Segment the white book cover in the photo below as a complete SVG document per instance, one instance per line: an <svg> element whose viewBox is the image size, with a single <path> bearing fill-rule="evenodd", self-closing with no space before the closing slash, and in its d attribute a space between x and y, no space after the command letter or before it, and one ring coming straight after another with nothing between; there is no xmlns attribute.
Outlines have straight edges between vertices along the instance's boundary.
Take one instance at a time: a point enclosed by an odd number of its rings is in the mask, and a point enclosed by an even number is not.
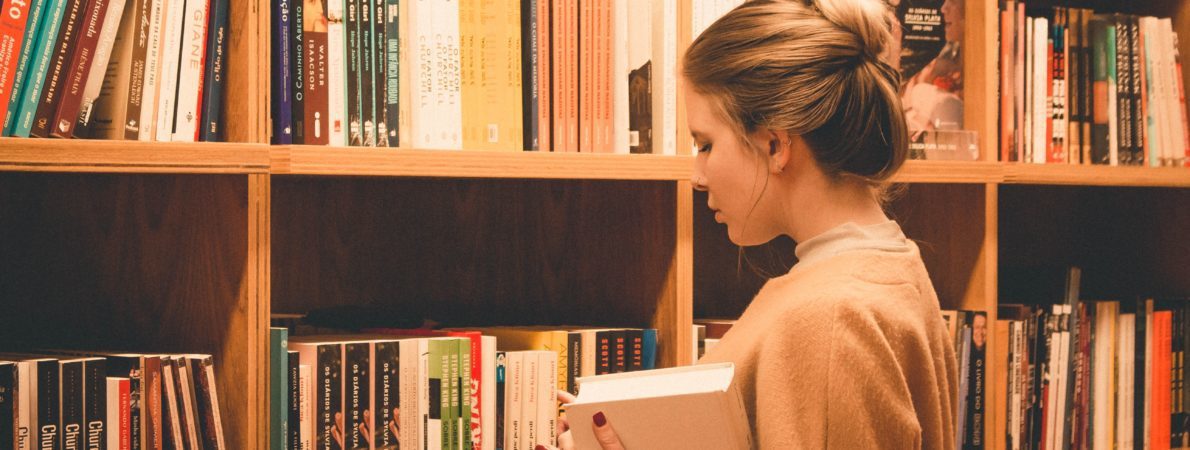
<svg viewBox="0 0 1190 450"><path fill-rule="evenodd" d="M1011 450L1020 450L1020 435L1022 410L1021 406L1022 396L1022 389L1020 371L1023 356L1021 352L1023 348L1021 344L1023 335L1022 323L1014 320L1010 325L1011 347L1013 352L1010 370L1010 380L1009 385L1010 389L1009 402L1009 441Z"/></svg>
<svg viewBox="0 0 1190 450"><path fill-rule="evenodd" d="M408 66L410 84L410 111L409 120L411 145L415 148L425 149L431 148L434 141L430 114L433 109L434 97L434 88L435 47L433 39L433 11L434 5L431 0L407 0L409 7L409 34L410 46Z"/></svg>
<svg viewBox="0 0 1190 450"><path fill-rule="evenodd" d="M1171 165L1182 157L1185 151L1185 131L1181 122L1181 118L1184 112L1180 103L1177 86L1179 75L1174 55L1176 51L1174 34L1171 19L1162 17L1161 22L1165 50L1164 54L1168 95L1164 99L1166 106L1167 115L1164 119L1170 132L1169 142L1162 165Z"/></svg>
<svg viewBox="0 0 1190 450"><path fill-rule="evenodd" d="M111 0L102 23L100 35L95 55L95 59L86 78L86 82L81 99L80 117L79 122L83 124L89 124L96 99L99 95L107 71L117 32L120 27L121 21L125 14L131 15L133 8L129 7L127 13L124 6L132 5L125 0Z"/></svg>
<svg viewBox="0 0 1190 450"><path fill-rule="evenodd" d="M33 441L34 431L36 427L36 391L34 371L37 364L27 361L17 362L17 379L16 418L17 450L33 450L35 446Z"/></svg>
<svg viewBox="0 0 1190 450"><path fill-rule="evenodd" d="M1117 406L1117 448L1126 449L1133 447L1134 423L1134 407L1133 400L1134 384L1135 326L1136 314L1120 314L1117 330L1117 340L1120 350L1117 354L1118 358L1118 383L1119 387Z"/></svg>
<svg viewBox="0 0 1190 450"><path fill-rule="evenodd" d="M182 447L186 441L183 435L179 408L182 403L178 399L177 385L175 381L176 374L173 366L165 362L169 357L162 357L162 390L164 394L163 401L167 403L164 407L169 409L168 413L168 417L163 417L162 421L169 420L167 428L171 431L169 436L164 436L162 440L169 440L174 448Z"/></svg>
<svg viewBox="0 0 1190 450"><path fill-rule="evenodd" d="M514 450L528 450L535 449L540 435L539 430L540 426L538 412L538 408L542 408L542 402L539 397L540 393L539 385L540 381L539 376L541 362L537 353L530 351L523 352L522 378L520 383L521 395L521 406L520 421L521 425L520 444Z"/></svg>
<svg viewBox="0 0 1190 450"><path fill-rule="evenodd" d="M1054 329L1050 331L1048 340L1049 346L1049 351L1044 382L1048 387L1048 392L1044 398L1045 404L1046 422L1052 425L1057 423L1059 410L1058 406L1059 392L1059 379L1061 356L1061 338L1062 332ZM1051 432L1056 428L1049 426L1045 435L1044 450L1052 450L1057 449L1057 433ZM1050 321L1061 321L1061 305L1054 305Z"/></svg>
<svg viewBox="0 0 1190 450"><path fill-rule="evenodd" d="M174 125L175 106L177 99L178 77L180 64L183 20L186 4L186 0L169 0L165 9L160 58L160 69L158 77L158 88L156 126L155 137L157 142L168 142L172 140Z"/></svg>
<svg viewBox="0 0 1190 450"><path fill-rule="evenodd" d="M1051 423L1055 426L1053 435L1054 449L1060 449L1069 447L1065 442L1065 436L1063 432L1063 424L1067 416L1066 387L1068 382L1067 369L1069 361L1068 353L1070 333L1062 330L1057 336L1058 354L1058 363L1054 369L1054 377L1051 383L1051 389L1054 389L1053 395L1056 412ZM1061 320L1066 320L1067 315Z"/></svg>
<svg viewBox="0 0 1190 450"><path fill-rule="evenodd" d="M1033 97L1036 91L1033 87L1035 58L1033 54L1034 50L1032 45L1035 26L1033 17L1027 17L1025 31L1024 29L1026 54L1023 74L1023 80L1021 84L1028 89L1021 89L1024 105L1023 154L1020 162L1032 163L1033 145L1033 110L1034 106Z"/></svg>
<svg viewBox="0 0 1190 450"><path fill-rule="evenodd" d="M653 132L654 144L653 153L672 155L676 154L676 137L677 132L676 115L677 21L668 18L678 17L677 0L653 0L653 17L666 19L653 21L653 66L652 71L654 87L653 108L654 127Z"/></svg>
<svg viewBox="0 0 1190 450"><path fill-rule="evenodd" d="M421 442L417 424L418 420L417 407L419 396L419 385L418 368L420 364L420 354L425 349L419 348L419 339L402 339L399 345L401 357L399 361L400 370L399 387L399 403L398 420L401 432L398 438L401 448L417 448L416 443Z"/></svg>
<svg viewBox="0 0 1190 450"><path fill-rule="evenodd" d="M557 445L556 438L556 420L558 416L558 404L557 400L558 382L557 372L558 362L558 354L554 352L537 352L538 363L537 382L537 397L538 401L536 422L537 438L529 448L535 449L538 444L553 446Z"/></svg>
<svg viewBox="0 0 1190 450"><path fill-rule="evenodd" d="M156 140L156 133L157 111L159 91L161 60L165 14L169 3L179 2L183 0L148 0L151 5L149 35L149 40L146 53L145 69L142 98L142 107L140 115L140 125L138 137L140 141L151 141Z"/></svg>
<svg viewBox="0 0 1190 450"><path fill-rule="evenodd" d="M505 383L505 412L504 449L517 450L522 448L522 436L523 432L521 415L522 411L522 394L524 382L524 352L505 352L507 369Z"/></svg>
<svg viewBox="0 0 1190 450"><path fill-rule="evenodd" d="M185 417L185 430L183 430L184 437L189 447L195 449L199 448L198 425L199 418L194 397L194 388L192 375L190 371L189 364L185 358L175 358L178 362L177 368L178 384L180 391L178 396L180 403L180 408L179 415Z"/></svg>
<svg viewBox="0 0 1190 450"><path fill-rule="evenodd" d="M129 399L121 396L130 395L130 379L122 377L107 377L107 400L106 417L108 433L107 440L107 450L124 450L131 447L130 438L123 430L129 429L130 417L123 412L129 412L127 403Z"/></svg>
<svg viewBox="0 0 1190 450"><path fill-rule="evenodd" d="M1142 58L1143 68L1145 72L1146 90L1141 94L1146 96L1146 118L1145 122L1146 126L1147 162L1150 166L1158 166L1160 162L1160 156L1165 146L1161 135L1162 121L1160 110L1157 106L1161 99L1159 83L1157 76L1159 72L1156 59L1159 51L1157 27L1157 19L1153 17L1141 17L1139 21L1143 44L1144 58Z"/></svg>
<svg viewBox="0 0 1190 450"><path fill-rule="evenodd" d="M327 82L329 133L329 143L333 146L348 146L348 137L346 121L346 62L345 58L346 46L345 27L344 22L345 0L327 0L327 59L328 63L327 74Z"/></svg>
<svg viewBox="0 0 1190 450"><path fill-rule="evenodd" d="M204 77L209 5L210 0L187 0L182 31L181 51L175 116L176 122L172 140L179 142L193 142L197 140L199 128L202 93L205 88Z"/></svg>
<svg viewBox="0 0 1190 450"><path fill-rule="evenodd" d="M1047 76L1047 40L1039 37L1045 37L1049 28L1048 20L1042 16L1034 19L1033 43L1034 47L1033 56L1034 60L1033 67L1033 93L1033 139L1032 162L1038 164L1044 164L1046 160L1047 146L1046 124L1049 110L1049 104L1046 91Z"/></svg>
<svg viewBox="0 0 1190 450"><path fill-rule="evenodd" d="M460 49L459 8L458 0L440 0L434 3L433 34L435 49L434 84L434 97L431 123L434 127L433 139L431 148L444 149L462 149L462 114Z"/></svg>
<svg viewBox="0 0 1190 450"><path fill-rule="evenodd" d="M313 425L314 408L311 401L312 387L314 383L312 369L311 365L303 365L299 364L299 416L300 448L304 450L308 450L313 448L314 436L314 423Z"/></svg>
<svg viewBox="0 0 1190 450"><path fill-rule="evenodd" d="M412 31L416 21L410 21L413 1L405 0L400 2L398 23L399 41L399 104L398 131L399 147L406 148L412 145L412 131L411 124L412 116L413 82L412 71L411 67L416 59L410 52L417 47L412 43L411 39L416 36Z"/></svg>
<svg viewBox="0 0 1190 450"><path fill-rule="evenodd" d="M577 448L600 448L592 430L592 417L597 412L603 412L626 448L645 448L658 450L703 448L712 449L747 449L752 447L750 428L738 386L733 382L734 364L720 363L579 378L580 393L576 401L566 406L567 415ZM701 414L688 414L697 410Z"/></svg>
<svg viewBox="0 0 1190 450"><path fill-rule="evenodd" d="M613 69L612 132L612 149L613 153L625 154L630 152L629 147L629 81L628 77L629 71L629 21L629 0L612 0L614 23L612 41Z"/></svg>
<svg viewBox="0 0 1190 450"><path fill-rule="evenodd" d="M497 447L495 438L496 434L496 395L496 355L497 339L492 336L481 336L481 376L482 396L481 400L482 408L480 412L480 450L493 450Z"/></svg>

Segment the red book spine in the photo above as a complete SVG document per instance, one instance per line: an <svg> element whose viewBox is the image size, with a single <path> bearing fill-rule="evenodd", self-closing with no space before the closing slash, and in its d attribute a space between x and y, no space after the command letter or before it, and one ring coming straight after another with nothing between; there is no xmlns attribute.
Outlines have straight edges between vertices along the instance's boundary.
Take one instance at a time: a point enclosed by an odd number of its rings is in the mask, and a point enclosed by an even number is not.
<svg viewBox="0 0 1190 450"><path fill-rule="evenodd" d="M119 386L119 423L115 425L119 435L119 448L114 450L131 450L130 433L131 435L130 424L131 415L130 406L130 381L125 379L120 381Z"/></svg>
<svg viewBox="0 0 1190 450"><path fill-rule="evenodd" d="M12 90L29 12L29 1L13 1L4 1L3 12L0 16L0 123L7 116L9 100L13 94Z"/></svg>
<svg viewBox="0 0 1190 450"><path fill-rule="evenodd" d="M1156 311L1154 315L1154 337L1152 371L1152 394L1150 420L1150 450L1168 450L1170 446L1170 424L1171 354L1171 339L1170 332L1172 325L1172 313L1168 311Z"/></svg>
<svg viewBox="0 0 1190 450"><path fill-rule="evenodd" d="M87 83L87 76L94 61L103 22L110 4L109 0L94 0L82 19L83 25L77 38L77 47L71 57L65 82L65 90L62 94L58 108L54 112L49 128L50 136L69 139L73 137L73 133L81 108L83 90Z"/></svg>
<svg viewBox="0 0 1190 450"><path fill-rule="evenodd" d="M550 11L550 0L540 0L536 2L537 10L537 66L532 69L538 73L538 135L539 151L550 151L554 149L551 139L552 132L551 93L555 91L551 87L551 54L552 56L550 25L551 20Z"/></svg>

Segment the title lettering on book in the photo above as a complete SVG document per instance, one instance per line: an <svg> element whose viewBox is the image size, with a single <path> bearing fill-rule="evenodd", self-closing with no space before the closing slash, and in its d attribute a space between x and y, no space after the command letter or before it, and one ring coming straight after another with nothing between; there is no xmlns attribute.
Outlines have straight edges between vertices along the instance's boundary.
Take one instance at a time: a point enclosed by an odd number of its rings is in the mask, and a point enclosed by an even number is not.
<svg viewBox="0 0 1190 450"><path fill-rule="evenodd" d="M56 426L52 424L48 424L41 427L40 440L39 445L42 450L56 450L54 445L53 445L57 435L58 430Z"/></svg>
<svg viewBox="0 0 1190 450"><path fill-rule="evenodd" d="M29 427L19 427L17 430L17 448L27 448L29 435Z"/></svg>
<svg viewBox="0 0 1190 450"><path fill-rule="evenodd" d="M64 437L63 448L67 450L78 450L78 438L82 428L77 424L70 424L65 426L65 433Z"/></svg>
<svg viewBox="0 0 1190 450"><path fill-rule="evenodd" d="M192 23L194 26L191 31L192 36L191 41L192 42L190 55L191 57L190 61L191 67L196 69L201 68L202 63L203 43L203 36L206 24L205 17L206 12L205 9L199 8L192 13Z"/></svg>
<svg viewBox="0 0 1190 450"><path fill-rule="evenodd" d="M322 433L323 441L323 448L331 448L332 434L330 431L332 425L331 412L331 393L332 389L331 385L330 368L328 364L324 369L323 384L324 382L323 409L323 424L324 432Z"/></svg>
<svg viewBox="0 0 1190 450"><path fill-rule="evenodd" d="M100 449L104 440L104 423L101 421L93 421L88 423L88 427L87 450L96 450Z"/></svg>
<svg viewBox="0 0 1190 450"><path fill-rule="evenodd" d="M909 8L902 20L904 26L911 31L928 32L932 31L943 23L940 11L935 8L922 8Z"/></svg>
<svg viewBox="0 0 1190 450"><path fill-rule="evenodd" d="M14 20L20 20L24 13L24 11L28 9L28 3L24 0L11 0L9 3L9 7L7 12L10 18Z"/></svg>

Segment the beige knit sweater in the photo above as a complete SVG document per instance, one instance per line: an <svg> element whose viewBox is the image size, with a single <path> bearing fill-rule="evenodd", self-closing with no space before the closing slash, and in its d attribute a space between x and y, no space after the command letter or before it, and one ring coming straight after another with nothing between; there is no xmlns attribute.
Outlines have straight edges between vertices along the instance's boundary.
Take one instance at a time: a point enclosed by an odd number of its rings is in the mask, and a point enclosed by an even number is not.
<svg viewBox="0 0 1190 450"><path fill-rule="evenodd" d="M760 449L910 449L955 449L957 373L955 355L942 320L938 300L915 244L905 238L894 222L870 227L844 226L798 245L799 263L786 275L768 281L733 328L699 363L733 361L756 443Z"/></svg>

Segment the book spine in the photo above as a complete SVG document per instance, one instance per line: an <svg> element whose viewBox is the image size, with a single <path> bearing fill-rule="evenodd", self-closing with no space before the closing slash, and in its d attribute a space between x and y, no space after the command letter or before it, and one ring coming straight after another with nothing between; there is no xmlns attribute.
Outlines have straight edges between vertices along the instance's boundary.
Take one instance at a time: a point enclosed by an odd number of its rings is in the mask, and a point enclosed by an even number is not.
<svg viewBox="0 0 1190 450"><path fill-rule="evenodd" d="M136 440L140 436L132 432L134 425L134 419L131 414L131 399L132 391L131 380L126 379L121 381L120 386L120 398L119 445L119 450L128 450L136 448Z"/></svg>
<svg viewBox="0 0 1190 450"><path fill-rule="evenodd" d="M202 121L201 113L206 65L206 51L208 27L207 17L210 7L210 0L187 0L183 25L181 29L182 37L181 50L179 63L178 88L175 117L175 127L171 141L182 142L193 142L197 140Z"/></svg>
<svg viewBox="0 0 1190 450"><path fill-rule="evenodd" d="M147 400L142 399L148 406L147 410L142 410L142 416L146 425L144 429L145 442L144 449L163 450L165 441L165 419L167 415L164 403L164 384L163 380L164 372L163 358L154 356L144 358L144 373L147 374L145 380L148 385L144 390L147 394Z"/></svg>
<svg viewBox="0 0 1190 450"><path fill-rule="evenodd" d="M128 5L126 0L111 0L103 19L99 36L94 60L85 78L86 84L82 93L80 108L75 125L74 137L87 137L93 135L88 131L95 111L95 101L100 95L105 84L111 86L123 79L118 70L109 66L117 38L117 33L121 28L121 22L125 15L125 10ZM109 81L105 80L109 73L114 80ZM107 126L111 127L110 115Z"/></svg>
<svg viewBox="0 0 1190 450"><path fill-rule="evenodd" d="M373 98L375 146L380 147L390 147L389 138L388 99L389 101L388 86L389 80L387 59L388 53L387 23L386 12L386 0L369 0L371 5L373 24L373 49L372 56L374 93Z"/></svg>
<svg viewBox="0 0 1190 450"><path fill-rule="evenodd" d="M596 333L597 347L597 354L596 359L597 363L595 375L601 375L613 373L612 366L613 350L613 346L614 339L612 335L614 331L599 331Z"/></svg>
<svg viewBox="0 0 1190 450"><path fill-rule="evenodd" d="M204 355L187 357L182 363L188 366L191 384L194 389L194 408L196 415L197 433L203 449L223 449L220 438L221 432L221 425L216 418L219 406L213 394L213 377L208 377L208 372L213 372L213 361L212 357ZM288 409L288 403L281 404Z"/></svg>
<svg viewBox="0 0 1190 450"><path fill-rule="evenodd" d="M618 330L613 333L612 352L611 365L612 363L612 373L621 373L626 371L629 363L628 356L627 330Z"/></svg>
<svg viewBox="0 0 1190 450"><path fill-rule="evenodd" d="M509 402L506 389L508 388L507 381L509 368L507 362L507 357L505 352L497 352L495 359L495 415L494 434L484 439L493 439L496 450L504 450L511 447L506 446L506 409Z"/></svg>
<svg viewBox="0 0 1190 450"><path fill-rule="evenodd" d="M546 352L539 352L538 360L539 368L537 375L537 395L538 402L535 419L537 432L537 439L530 442L535 449L538 444L556 446L556 420L559 408L556 399L556 394L559 388L556 375L559 363L556 353Z"/></svg>
<svg viewBox="0 0 1190 450"><path fill-rule="evenodd" d="M541 81L540 74L537 70L539 64L540 46L549 44L539 41L539 11L538 4L550 1L548 0L526 0L521 3L521 33L522 38L521 57L522 83L523 123L524 149L533 151L546 150L540 141L540 102L539 97L541 93L540 85Z"/></svg>
<svg viewBox="0 0 1190 450"><path fill-rule="evenodd" d="M374 29L372 15L371 0L355 0L358 4L358 15L359 63L361 71L359 75L360 122L363 139L362 145L368 147L374 147L376 142L375 129L375 108L374 87L375 73L374 60L375 52Z"/></svg>
<svg viewBox="0 0 1190 450"><path fill-rule="evenodd" d="M545 408L540 395L540 384L553 377L545 376L546 380L542 380L540 368L542 364L540 352L532 351L523 352L522 385L521 392L522 400L520 418L522 432L521 437L522 443L520 447L525 449L536 446L539 441L540 424L538 417L539 408Z"/></svg>
<svg viewBox="0 0 1190 450"><path fill-rule="evenodd" d="M184 400L184 410L187 416L186 422L187 424L188 442L192 444L193 448L200 448L201 432L202 426L200 422L203 418L198 405L197 385L196 374L191 367L188 358L184 357L178 357L178 363L181 374L183 398Z"/></svg>
<svg viewBox="0 0 1190 450"><path fill-rule="evenodd" d="M1175 32L1173 35L1174 41L1173 47L1174 51L1173 55L1176 72L1176 85L1180 120L1183 140L1180 142L1182 150L1180 157L1183 160L1181 166L1190 167L1190 116L1188 116L1182 65L1178 43L1178 36Z"/></svg>
<svg viewBox="0 0 1190 450"><path fill-rule="evenodd" d="M61 363L60 393L61 397L60 426L62 449L79 450L83 444L85 439L84 429L85 425L84 396L84 362L80 360L65 362Z"/></svg>
<svg viewBox="0 0 1190 450"><path fill-rule="evenodd" d="M399 122L401 107L400 100L401 84L401 32L400 25L401 11L400 0L384 0L385 9L383 14L385 31L385 112L384 123L387 136L386 144L390 147L398 147L401 139Z"/></svg>
<svg viewBox="0 0 1190 450"><path fill-rule="evenodd" d="M626 332L628 349L627 355L628 357L628 363L626 367L626 371L638 371L643 370L644 366L643 360L644 356L643 352L644 342L643 330L639 329L631 329Z"/></svg>
<svg viewBox="0 0 1190 450"><path fill-rule="evenodd" d="M291 84L290 89L291 95L290 108L291 106L292 144L305 144L305 114L304 103L305 91L304 87L305 77L304 25L306 9L305 0L293 0L289 37L288 62L291 69Z"/></svg>
<svg viewBox="0 0 1190 450"><path fill-rule="evenodd" d="M16 364L0 362L0 443L7 443L7 445L15 445L17 441L16 428L17 412L16 408L17 374Z"/></svg>
<svg viewBox="0 0 1190 450"><path fill-rule="evenodd" d="M151 38L150 28L152 23L153 0L131 0L134 4L131 19L123 22L131 22L131 25L123 25L116 39L126 39L131 41L130 50L125 54L128 59L127 66L128 75L126 89L124 114L113 114L113 123L117 128L107 135L112 137L121 136L126 140L139 140L142 129L142 112L147 72L146 66ZM115 96L112 101L121 101L121 97Z"/></svg>
<svg viewBox="0 0 1190 450"><path fill-rule="evenodd" d="M1131 123L1129 128L1131 144L1131 154L1130 159L1132 165L1145 165L1145 120L1142 103L1142 83L1141 60L1142 56L1141 49L1138 16L1128 16L1127 22L1129 49L1129 81L1128 92Z"/></svg>
<svg viewBox="0 0 1190 450"><path fill-rule="evenodd" d="M643 340L644 344L643 351L643 370L649 370L654 369L656 365L657 337L657 329L643 329Z"/></svg>
<svg viewBox="0 0 1190 450"><path fill-rule="evenodd" d="M273 8L271 59L274 81L271 101L273 130L271 142L276 145L287 145L293 143L292 122L292 95L290 91L293 85L291 77L292 71L290 54L290 31L292 24L290 20L291 15L290 0L278 0Z"/></svg>
<svg viewBox="0 0 1190 450"><path fill-rule="evenodd" d="M313 396L313 380L315 376L312 372L312 367L308 365L299 365L299 393L300 409L299 430L301 438L295 450L308 450L314 448L314 423L316 419L313 415L314 407L311 403L314 401Z"/></svg>
<svg viewBox="0 0 1190 450"><path fill-rule="evenodd" d="M84 363L83 386L84 399L83 404L84 415L81 430L84 434L79 446L88 450L107 450L108 436L113 425L106 420L108 392L106 359L98 358L88 360Z"/></svg>
<svg viewBox="0 0 1190 450"><path fill-rule="evenodd" d="M302 401L302 384L300 358L299 353L295 351L286 351L286 375L287 417L286 450L303 450L303 440L302 413L306 405Z"/></svg>
<svg viewBox="0 0 1190 450"><path fill-rule="evenodd" d="M653 153L653 99L652 31L651 8L643 8L630 14L628 21L628 34L631 38L627 45L627 73L617 73L618 77L627 77L628 81L629 124L628 143L630 153L646 154Z"/></svg>
<svg viewBox="0 0 1190 450"><path fill-rule="evenodd" d="M318 450L342 450L342 446L333 438L336 431L338 417L342 417L343 412L343 353L342 344L326 344L318 346L316 373L315 400L315 441L313 449Z"/></svg>
<svg viewBox="0 0 1190 450"><path fill-rule="evenodd" d="M458 339L458 355L457 359L458 373L455 378L458 416L457 417L456 448L463 450L473 450L474 441L472 434L472 414L477 411L472 409L475 405L472 386L474 381L473 376L478 376L472 369L472 340L466 339ZM476 341L475 346L480 345Z"/></svg>
<svg viewBox="0 0 1190 450"><path fill-rule="evenodd" d="M69 66L78 44L79 29L84 25L84 17L90 16L90 11L96 3L104 0L67 0L68 2L54 45L53 53L39 102L36 107L30 135L34 137L49 137L49 132L54 114L61 103L67 81Z"/></svg>
<svg viewBox="0 0 1190 450"><path fill-rule="evenodd" d="M31 2L27 9L23 11L24 24L20 28L22 32L19 48L19 53L15 58L17 62L12 72L13 76L7 98L3 99L5 112L0 118L3 122L3 135L8 136L13 134L19 113L24 87L29 81L29 72L41 27L48 0L39 0Z"/></svg>
<svg viewBox="0 0 1190 450"><path fill-rule="evenodd" d="M343 146L348 144L347 117L347 105L345 88L347 79L346 27L344 21L344 0L329 0L327 10L327 40L326 51L328 63L326 73L329 131L329 141L331 145Z"/></svg>
<svg viewBox="0 0 1190 450"><path fill-rule="evenodd" d="M1116 87L1117 135L1116 133L1117 152L1116 165L1132 165L1132 126L1130 89L1131 83L1131 59L1130 55L1131 47L1128 30L1127 17L1118 14L1115 18L1116 39L1115 43L1116 53L1115 61L1117 78Z"/></svg>
<svg viewBox="0 0 1190 450"><path fill-rule="evenodd" d="M66 0L49 0L42 18L42 24L38 29L38 36L33 52L29 70L26 74L26 83L21 93L21 101L17 118L11 135L21 137L30 137L38 106L42 98L42 94L55 50L54 44L66 10Z"/></svg>
<svg viewBox="0 0 1190 450"><path fill-rule="evenodd" d="M360 96L360 87L362 71L361 56L359 6L360 0L346 0L345 29L345 46L344 55L346 59L346 105L348 146L362 146L364 142L363 135L363 120Z"/></svg>
<svg viewBox="0 0 1190 450"><path fill-rule="evenodd" d="M177 0L146 0L150 3L149 12L149 23L147 27L147 44L144 63L144 76L141 91L140 121L138 139L142 141L151 141L156 139L156 128L159 90L162 83L161 78L162 55L163 53L162 44L164 40L163 30L167 21L166 16L168 2Z"/></svg>
<svg viewBox="0 0 1190 450"><path fill-rule="evenodd" d="M35 447L41 450L57 450L61 448L62 443L61 430L62 418L61 397L62 393L60 384L61 370L57 361L43 361L37 363L36 383L37 387L36 401L37 415Z"/></svg>
<svg viewBox="0 0 1190 450"><path fill-rule="evenodd" d="M584 358L582 342L582 333L578 332L570 332L568 335L568 363L566 378L567 391L576 396L578 389L577 384L577 379L582 376L583 364Z"/></svg>
<svg viewBox="0 0 1190 450"><path fill-rule="evenodd" d="M73 138L74 130L82 109L84 91L88 84L92 66L98 66L96 62L101 36L108 11L112 5L111 0L91 0L85 15L78 18L81 26L77 33L76 45L69 63L64 69L64 83L56 111L50 111L51 120L47 126L47 131L50 136L61 138Z"/></svg>
<svg viewBox="0 0 1190 450"><path fill-rule="evenodd" d="M1093 70L1093 93L1094 99L1092 129L1092 140L1089 163L1096 164L1105 164L1109 162L1110 133L1108 116L1109 102L1108 93L1110 88L1108 76L1108 45L1107 23L1099 19L1090 22L1091 34Z"/></svg>
<svg viewBox="0 0 1190 450"><path fill-rule="evenodd" d="M171 357L163 356L161 361L163 400L162 404L163 426L163 436L164 448L171 449L185 448L185 440L183 436L182 426L179 408L180 404L178 397L176 365Z"/></svg>
<svg viewBox="0 0 1190 450"><path fill-rule="evenodd" d="M4 120L8 114L9 102L14 95L14 80L18 77L17 66L21 57L25 31L30 15L30 1L9 1L5 6L4 14L0 15L0 120Z"/></svg>
<svg viewBox="0 0 1190 450"><path fill-rule="evenodd" d="M578 110L579 152L593 152L594 110L594 91L596 87L595 72L595 59L597 52L595 45L596 40L594 34L595 0L579 0L578 48Z"/></svg>
<svg viewBox="0 0 1190 450"><path fill-rule="evenodd" d="M225 140L223 125L223 109L226 72L227 35L229 31L229 0L211 0L211 9L208 19L206 50L202 100L199 117L201 118L198 140L206 142L220 142Z"/></svg>
<svg viewBox="0 0 1190 450"><path fill-rule="evenodd" d="M171 142L175 124L175 116L178 97L179 68L180 69L184 12L186 5L186 0L169 0L164 18L159 77L157 102L155 140L161 142Z"/></svg>
<svg viewBox="0 0 1190 450"><path fill-rule="evenodd" d="M344 448L348 450L368 449L368 442L361 431L361 426L365 421L365 415L370 413L369 397L370 379L370 343L351 343L344 345L344 423L343 427L344 439Z"/></svg>
<svg viewBox="0 0 1190 450"><path fill-rule="evenodd" d="M398 412L401 407L401 396L400 387L402 382L400 371L401 356L399 342L393 341L375 343L375 353L373 377L374 408L375 414L373 415L374 425L371 429L374 434L372 441L376 450L395 450L399 448Z"/></svg>
<svg viewBox="0 0 1190 450"><path fill-rule="evenodd" d="M444 423L447 418L449 407L448 395L449 391L449 359L440 340L432 340L428 342L429 353L424 361L426 369L426 397L422 406L425 410L420 421L426 425L421 448L447 448L447 434Z"/></svg>
<svg viewBox="0 0 1190 450"><path fill-rule="evenodd" d="M328 84L328 53L334 49L328 48L327 11L320 8L305 9L302 14L307 17L302 23L303 49L305 53L303 60L305 67L303 71L306 80L302 83L304 92L303 98L304 120L303 142L312 145L326 145L332 142L329 135Z"/></svg>
<svg viewBox="0 0 1190 450"><path fill-rule="evenodd" d="M269 328L269 335L270 339L269 352L270 428L269 447L274 450L284 450L286 446L288 407L288 391L286 383L289 366L288 339L288 330L284 328Z"/></svg>
<svg viewBox="0 0 1190 450"><path fill-rule="evenodd" d="M442 2L433 9L435 31L434 35L438 58L434 67L438 75L435 91L438 101L434 104L435 148L450 149L462 149L462 117L460 42L459 5L455 2Z"/></svg>

